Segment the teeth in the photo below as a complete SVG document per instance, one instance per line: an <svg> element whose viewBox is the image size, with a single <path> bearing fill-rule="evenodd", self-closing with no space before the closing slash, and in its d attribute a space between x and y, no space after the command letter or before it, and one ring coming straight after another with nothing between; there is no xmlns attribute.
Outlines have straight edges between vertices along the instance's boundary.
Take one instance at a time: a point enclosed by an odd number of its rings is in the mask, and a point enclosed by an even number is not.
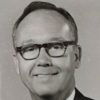
<svg viewBox="0 0 100 100"><path fill-rule="evenodd" d="M50 75L38 75L38 77L43 77L46 76L44 77L48 76L52 76Z"/></svg>
<svg viewBox="0 0 100 100"><path fill-rule="evenodd" d="M53 75L45 75L41 74L43 75L34 75L37 77L42 78L51 77Z"/></svg>
<svg viewBox="0 0 100 100"><path fill-rule="evenodd" d="M57 73L47 74L36 74L32 76L34 76L38 77L39 76L48 76L57 75L59 73L55 72Z"/></svg>
<svg viewBox="0 0 100 100"><path fill-rule="evenodd" d="M43 74L39 75L35 75L39 77L42 76L40 77L45 76L52 76L50 74L46 75Z"/></svg>

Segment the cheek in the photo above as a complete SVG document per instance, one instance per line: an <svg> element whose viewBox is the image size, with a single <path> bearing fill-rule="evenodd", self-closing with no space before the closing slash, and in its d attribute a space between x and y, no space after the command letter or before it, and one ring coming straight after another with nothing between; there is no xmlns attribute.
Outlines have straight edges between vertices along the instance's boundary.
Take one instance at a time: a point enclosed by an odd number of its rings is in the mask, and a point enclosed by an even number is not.
<svg viewBox="0 0 100 100"><path fill-rule="evenodd" d="M31 70L33 69L34 65L34 61L28 61L23 59L19 59L19 74L21 79L24 84L30 88L31 88L32 84L31 86L32 82L32 80L30 76L31 74Z"/></svg>
<svg viewBox="0 0 100 100"><path fill-rule="evenodd" d="M18 64L20 73L22 74L29 75L31 70L34 66L35 61L32 60L28 61L30 60L24 60L23 58L19 57L18 60Z"/></svg>
<svg viewBox="0 0 100 100"><path fill-rule="evenodd" d="M75 62L74 58L74 54L70 52L71 53L67 54L63 57L57 58L52 60L54 65L59 67L63 72L67 71L71 72L70 71L74 70L74 66Z"/></svg>

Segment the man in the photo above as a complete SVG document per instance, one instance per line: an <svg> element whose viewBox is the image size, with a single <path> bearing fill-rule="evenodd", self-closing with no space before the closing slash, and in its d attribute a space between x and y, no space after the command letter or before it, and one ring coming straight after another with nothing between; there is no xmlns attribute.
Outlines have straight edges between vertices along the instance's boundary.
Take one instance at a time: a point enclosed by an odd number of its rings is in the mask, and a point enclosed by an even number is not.
<svg viewBox="0 0 100 100"><path fill-rule="evenodd" d="M81 48L78 44L77 46L78 40L77 31L77 27L74 20L70 14L68 12L61 8L59 8L52 4L47 2L43 2L37 1L38 2L33 2L26 7L23 13L17 21L14 26L13 33L13 42L16 53L15 54L15 61L17 66L17 70L20 76L22 81L29 91L33 100L92 100L82 95L75 87L75 80L74 75L75 69L79 68L79 66L81 58Z"/></svg>

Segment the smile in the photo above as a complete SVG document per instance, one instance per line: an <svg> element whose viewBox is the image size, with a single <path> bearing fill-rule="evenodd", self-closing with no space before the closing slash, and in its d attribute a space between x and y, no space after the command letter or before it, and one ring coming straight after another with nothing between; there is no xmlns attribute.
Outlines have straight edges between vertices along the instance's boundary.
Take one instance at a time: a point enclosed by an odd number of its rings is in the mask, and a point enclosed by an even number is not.
<svg viewBox="0 0 100 100"><path fill-rule="evenodd" d="M59 73L57 72L53 73L40 73L32 75L34 76L41 77L44 76L42 77L46 76L50 76L57 75Z"/></svg>

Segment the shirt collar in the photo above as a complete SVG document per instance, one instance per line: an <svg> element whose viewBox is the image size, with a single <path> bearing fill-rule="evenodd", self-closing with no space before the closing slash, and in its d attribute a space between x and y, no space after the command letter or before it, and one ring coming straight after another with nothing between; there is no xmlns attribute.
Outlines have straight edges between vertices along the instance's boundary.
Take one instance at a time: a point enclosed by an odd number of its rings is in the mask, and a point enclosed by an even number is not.
<svg viewBox="0 0 100 100"><path fill-rule="evenodd" d="M75 94L75 89L74 89L71 94L68 98L68 99L65 100L74 100Z"/></svg>

